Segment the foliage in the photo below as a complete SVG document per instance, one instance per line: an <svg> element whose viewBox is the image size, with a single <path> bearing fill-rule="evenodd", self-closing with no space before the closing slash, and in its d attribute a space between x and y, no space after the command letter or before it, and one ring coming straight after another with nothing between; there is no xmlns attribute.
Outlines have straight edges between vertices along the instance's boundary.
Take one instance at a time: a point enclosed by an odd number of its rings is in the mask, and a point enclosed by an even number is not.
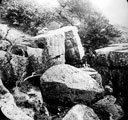
<svg viewBox="0 0 128 120"><path fill-rule="evenodd" d="M40 8L33 3L33 4L28 1L22 0L24 1L20 0L4 0L2 5L0 6L0 10L1 18L7 21L8 21L8 23L14 27L20 28L23 31L27 33L32 35L36 35L36 34L40 28L41 26L41 28L45 26L46 24L52 20L54 16L53 17L51 12L46 10L47 9Z"/></svg>
<svg viewBox="0 0 128 120"><path fill-rule="evenodd" d="M29 34L33 35L37 35L37 32L47 25L49 23L53 21L58 21L56 22L62 23L62 26L69 25L76 25L79 29L79 34L81 38L82 42L84 46L90 46L94 48L92 49L96 49L103 46L108 44L114 39L121 36L121 32L114 27L113 25L109 24L109 20L102 15L101 13L97 12L94 8L90 3L89 0L58 0L60 6L52 11L49 10L36 5L34 2L32 4L32 0L27 0L29 1L23 0L3 0L3 3L0 8L1 17L9 22L9 24L21 29L23 31Z"/></svg>
<svg viewBox="0 0 128 120"><path fill-rule="evenodd" d="M61 7L61 16L65 11L69 14L67 18L67 19L71 21L72 20L75 18L77 18L77 20L80 24L79 26L78 24L79 30L79 34L81 38L82 42L84 45L85 46L90 46L94 49L101 47L110 43L112 41L110 40L121 36L121 32L114 27L113 25L109 24L109 20L106 18L100 13L95 9L94 8L88 0L66 0L66 2L63 0L63 2L60 0L59 0Z"/></svg>

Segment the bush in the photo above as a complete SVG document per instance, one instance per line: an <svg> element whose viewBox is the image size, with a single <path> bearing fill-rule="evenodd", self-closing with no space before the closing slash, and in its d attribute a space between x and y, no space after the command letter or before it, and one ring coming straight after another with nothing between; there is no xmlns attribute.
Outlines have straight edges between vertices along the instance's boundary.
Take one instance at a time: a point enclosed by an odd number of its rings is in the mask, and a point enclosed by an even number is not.
<svg viewBox="0 0 128 120"><path fill-rule="evenodd" d="M46 10L47 9L39 8L39 6L35 6L37 5L31 2L33 1L17 0L4 0L2 5L0 7L1 18L7 21L9 24L10 25L14 27L19 28L23 31L31 35L36 35L36 33L37 33L39 29L43 28L46 24L54 19L54 17L51 12Z"/></svg>

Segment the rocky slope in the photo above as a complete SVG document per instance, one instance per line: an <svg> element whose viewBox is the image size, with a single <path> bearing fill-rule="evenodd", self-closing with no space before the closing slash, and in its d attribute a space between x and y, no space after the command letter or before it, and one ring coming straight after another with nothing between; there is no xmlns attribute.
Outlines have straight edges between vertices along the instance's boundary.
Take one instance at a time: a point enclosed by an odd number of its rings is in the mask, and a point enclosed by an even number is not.
<svg viewBox="0 0 128 120"><path fill-rule="evenodd" d="M77 28L73 26L69 26L54 30L48 31L43 34L33 37L26 35L23 37L18 34L13 34L16 33L11 31L7 34L8 30L4 31L2 26L0 29L0 47L0 99L0 119L19 120L82 120L118 120L123 117L123 111L120 105L116 104L116 98L107 94L111 93L109 88L105 89L102 85L103 82L100 74L95 70L91 68L76 68L82 66L81 60L84 55L84 51L78 34L77 32ZM6 24L5 27L9 27ZM125 60L124 63L128 63ZM8 42L10 44L5 44ZM100 114L101 112L105 114ZM13 36L15 37L8 37ZM115 65L115 63L112 64Z"/></svg>

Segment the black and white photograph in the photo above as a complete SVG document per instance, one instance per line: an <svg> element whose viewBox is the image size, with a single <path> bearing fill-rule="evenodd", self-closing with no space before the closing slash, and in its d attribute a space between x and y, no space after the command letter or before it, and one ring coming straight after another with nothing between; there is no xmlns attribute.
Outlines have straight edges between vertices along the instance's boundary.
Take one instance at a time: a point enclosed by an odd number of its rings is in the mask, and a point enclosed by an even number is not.
<svg viewBox="0 0 128 120"><path fill-rule="evenodd" d="M0 120L128 120L128 0L0 0Z"/></svg>

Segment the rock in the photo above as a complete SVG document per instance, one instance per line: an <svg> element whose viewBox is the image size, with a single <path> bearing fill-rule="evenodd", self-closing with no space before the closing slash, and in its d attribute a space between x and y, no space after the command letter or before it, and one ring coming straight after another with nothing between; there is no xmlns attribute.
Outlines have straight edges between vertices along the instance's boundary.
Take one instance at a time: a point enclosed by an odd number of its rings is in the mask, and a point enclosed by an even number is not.
<svg viewBox="0 0 128 120"><path fill-rule="evenodd" d="M49 63L54 65L59 63L57 62L60 61L60 63L65 63L65 62L70 64L75 63L73 64L79 63L82 58L84 55L84 51L79 37L77 28L73 26L69 26L58 29L49 31L47 33L33 37L34 40L38 47L44 49L44 51L43 55L45 55L44 61L46 61L49 65Z"/></svg>
<svg viewBox="0 0 128 120"><path fill-rule="evenodd" d="M128 75L128 43L122 43L118 44L114 44L110 45L107 47L99 49L96 50L97 54L97 56L93 61L94 65L92 66L101 74L103 81L103 87L111 82L112 82L113 91L113 95L117 98L117 103L121 105L125 113L126 118L125 116L123 119L128 119L128 117L127 113L128 109L127 105L128 103L127 98L128 100L128 95L126 91L128 90L128 85L127 81Z"/></svg>
<svg viewBox="0 0 128 120"><path fill-rule="evenodd" d="M2 39L5 39L6 36L6 40L7 39L13 43L14 43L20 40L20 42L24 40L26 38L30 38L32 37L14 28L9 27L7 24L0 24L0 35Z"/></svg>
<svg viewBox="0 0 128 120"><path fill-rule="evenodd" d="M39 35L33 38L35 42L39 48L43 49L42 58L44 63L48 65L48 66L52 66L58 64L65 63L65 39L64 32L59 29L57 30L50 31L46 34Z"/></svg>
<svg viewBox="0 0 128 120"><path fill-rule="evenodd" d="M96 80L95 80L85 72L82 70L69 65L63 64L59 65L57 65L52 67L49 69L42 75L41 80L41 84L42 94L45 102L48 103L56 105L62 105L71 107L72 105L77 103L90 104L101 97L103 95L103 91L104 91Z"/></svg>
<svg viewBox="0 0 128 120"><path fill-rule="evenodd" d="M10 46L10 42L9 42L5 40L0 40L0 50L2 50L7 51L7 50Z"/></svg>
<svg viewBox="0 0 128 120"><path fill-rule="evenodd" d="M85 68L81 68L85 73L89 75L95 80L99 83L100 87L103 88L102 83L102 78L100 74L94 69L89 67L83 67Z"/></svg>
<svg viewBox="0 0 128 120"><path fill-rule="evenodd" d="M10 49L9 50L10 53L21 56L28 57L27 48L26 46L22 45L12 45Z"/></svg>
<svg viewBox="0 0 128 120"><path fill-rule="evenodd" d="M109 95L107 96L106 96L102 99L97 102L92 106L91 106L97 114L99 116L100 120L119 120L123 117L124 113L124 111L123 111L121 106L117 104L116 103L116 98L110 95Z"/></svg>
<svg viewBox="0 0 128 120"><path fill-rule="evenodd" d="M109 53L109 58L111 68L112 67L116 67L114 68L118 67L116 68L123 67L128 68L128 47L127 49L123 49L118 51L113 51Z"/></svg>
<svg viewBox="0 0 128 120"><path fill-rule="evenodd" d="M28 69L29 75L31 75L33 71L34 72L35 72L43 70L48 69L46 65L44 60L43 59L43 49L37 48L27 47L28 61L29 62ZM31 74L30 72L31 70Z"/></svg>
<svg viewBox="0 0 128 120"><path fill-rule="evenodd" d="M5 51L0 50L0 68L1 66L1 65L5 57L6 53Z"/></svg>
<svg viewBox="0 0 128 120"><path fill-rule="evenodd" d="M27 74L26 77L29 76L34 72L39 71L45 68L46 66L45 62L43 61L43 57L42 52L43 54L43 49L38 48L34 48L22 45L15 45L11 47L10 51L11 53L16 55L21 56L24 58L26 58L27 61L25 62L29 61L28 62L26 65L26 70Z"/></svg>
<svg viewBox="0 0 128 120"><path fill-rule="evenodd" d="M128 48L128 43L122 43L120 44L114 44L110 45L107 47L99 49L96 50L97 56L96 60L95 58L96 61L95 61L98 65L111 67L112 66L117 67L121 66L119 67L124 67L121 65L125 63L124 62L126 63L125 66L126 68L127 64L127 57L126 56Z"/></svg>
<svg viewBox="0 0 128 120"><path fill-rule="evenodd" d="M93 109L90 108L84 105L75 105L66 115L62 120L100 120L93 110Z"/></svg>
<svg viewBox="0 0 128 120"><path fill-rule="evenodd" d="M33 119L24 113L21 109L16 106L14 99L12 95L4 86L1 79L0 80L0 108L2 112L8 119L13 120L33 120Z"/></svg>
<svg viewBox="0 0 128 120"><path fill-rule="evenodd" d="M60 28L61 26L61 24L57 22L54 21L49 23L45 26L49 29L47 30L55 30Z"/></svg>
<svg viewBox="0 0 128 120"><path fill-rule="evenodd" d="M73 65L77 64L77 63L79 64L84 55L84 50L82 46L82 44L80 38L78 34L78 31L76 27L70 27L72 28L68 27L70 28L66 27L68 28L65 27L65 29L70 29L67 31L65 31L65 55L66 63Z"/></svg>
<svg viewBox="0 0 128 120"><path fill-rule="evenodd" d="M38 115L40 115L47 114L44 112L47 112L45 108L43 100L40 89L40 76L34 75L36 76L30 76L25 79L26 80L22 82L19 87L14 88L13 91L14 91L13 93L17 106L23 110L26 114L30 116L34 119L38 113Z"/></svg>

